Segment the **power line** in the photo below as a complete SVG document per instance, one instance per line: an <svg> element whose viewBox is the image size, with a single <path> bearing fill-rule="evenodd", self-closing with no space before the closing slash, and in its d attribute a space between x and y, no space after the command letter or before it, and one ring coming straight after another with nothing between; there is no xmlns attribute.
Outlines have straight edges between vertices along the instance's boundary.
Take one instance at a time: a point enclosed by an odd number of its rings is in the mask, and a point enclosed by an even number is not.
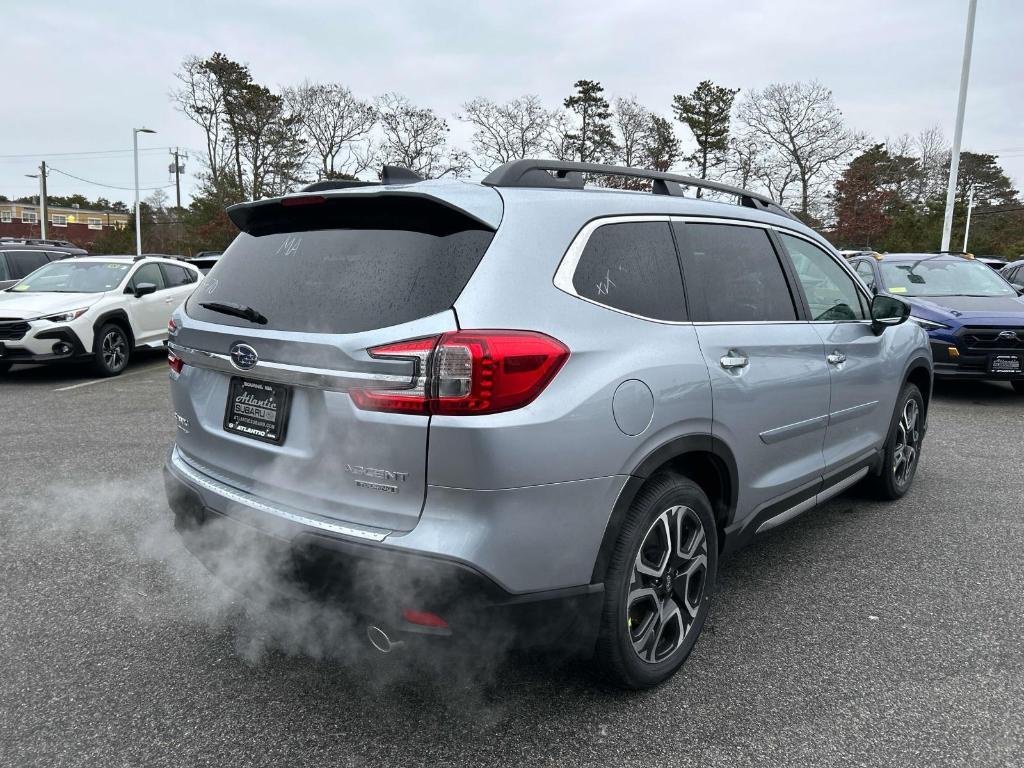
<svg viewBox="0 0 1024 768"><path fill-rule="evenodd" d="M49 170L82 182L106 188L119 190L134 191L135 187L127 187L112 185L94 181L77 176L61 170L57 168L50 166ZM149 187L141 187L138 189L149 191L159 189L165 189L175 185L172 184Z"/></svg>
<svg viewBox="0 0 1024 768"><path fill-rule="evenodd" d="M86 151L54 153L40 152L20 154L8 154L0 155L0 159L33 159L39 157L66 157L87 156L104 155L129 154L134 151L130 148L128 149ZM155 148L144 148L139 150L140 153L147 152L162 152L168 150L164 147L159 147Z"/></svg>

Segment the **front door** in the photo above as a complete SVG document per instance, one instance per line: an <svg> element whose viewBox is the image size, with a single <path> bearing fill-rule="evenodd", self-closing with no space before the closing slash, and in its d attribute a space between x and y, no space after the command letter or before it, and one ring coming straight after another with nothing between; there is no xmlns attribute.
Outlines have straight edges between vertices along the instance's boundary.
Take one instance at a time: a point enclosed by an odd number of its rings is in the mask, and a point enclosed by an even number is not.
<svg viewBox="0 0 1024 768"><path fill-rule="evenodd" d="M807 322L799 320L794 293L765 227L688 220L675 224L687 290L701 350L710 372L713 403L713 433L727 444L735 455L739 476L738 519L789 494L817 487L824 465L822 450L828 418L829 375L821 338Z"/></svg>
<svg viewBox="0 0 1024 768"><path fill-rule="evenodd" d="M129 297L127 306L134 328L136 345L146 344L165 335L172 308L166 303L169 297L165 289L166 285L159 264L155 262L150 262L139 267L129 281L129 291L134 292L136 286L145 283L154 283L157 287L156 292L139 297Z"/></svg>

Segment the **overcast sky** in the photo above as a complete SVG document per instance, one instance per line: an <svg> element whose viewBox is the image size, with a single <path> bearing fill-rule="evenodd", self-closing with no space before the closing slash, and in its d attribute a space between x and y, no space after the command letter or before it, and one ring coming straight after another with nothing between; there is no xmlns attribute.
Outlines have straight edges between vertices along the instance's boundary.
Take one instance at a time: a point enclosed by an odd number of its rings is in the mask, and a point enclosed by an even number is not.
<svg viewBox="0 0 1024 768"><path fill-rule="evenodd" d="M7 65L0 128L0 193L12 197L37 192L37 181L25 177L44 159L55 169L113 186L132 187L131 154L72 155L76 153L131 149L131 127L145 125L159 131L155 136L141 136L141 187L168 185L168 146L191 149L184 191L192 189L202 136L169 102L175 72L184 56L219 51L250 66L255 80L275 88L309 79L341 82L365 98L396 90L450 120L453 143L468 146L468 133L451 115L474 95L502 100L526 93L538 93L550 106L558 105L578 78L601 80L609 95L635 95L650 108L670 118L672 94L689 92L702 78L730 87L759 88L770 82L817 79L831 88L850 125L881 139L937 125L952 136L968 0L743 0L729 4L688 0L566 0L471 3L311 0L124 2L47 2L10 4L3 12L2 52ZM1019 189L1024 182L1024 1L979 0L963 148L997 154ZM50 194L80 193L130 201L131 190L105 189L55 173L50 176Z"/></svg>

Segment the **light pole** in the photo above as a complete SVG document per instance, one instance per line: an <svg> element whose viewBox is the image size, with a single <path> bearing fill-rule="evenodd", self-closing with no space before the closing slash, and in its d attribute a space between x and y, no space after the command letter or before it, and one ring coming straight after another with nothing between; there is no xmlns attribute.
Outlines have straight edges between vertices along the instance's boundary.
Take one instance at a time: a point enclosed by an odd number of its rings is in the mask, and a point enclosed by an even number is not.
<svg viewBox="0 0 1024 768"><path fill-rule="evenodd" d="M947 190L945 211L940 251L949 251L956 189L967 89L969 77L977 0L969 0L969 4L957 111Z"/></svg>
<svg viewBox="0 0 1024 768"><path fill-rule="evenodd" d="M971 185L970 189L964 236L964 241L963 250L966 254L968 245L968 239L971 222L972 213L974 205L974 191L975 193L974 185Z"/></svg>
<svg viewBox="0 0 1024 768"><path fill-rule="evenodd" d="M153 129L143 128L133 128L133 149L134 167L135 217L136 239L136 255L140 257L142 253L141 242L141 220L140 211L139 188L138 151L138 134L143 133L152 134L156 133Z"/></svg>

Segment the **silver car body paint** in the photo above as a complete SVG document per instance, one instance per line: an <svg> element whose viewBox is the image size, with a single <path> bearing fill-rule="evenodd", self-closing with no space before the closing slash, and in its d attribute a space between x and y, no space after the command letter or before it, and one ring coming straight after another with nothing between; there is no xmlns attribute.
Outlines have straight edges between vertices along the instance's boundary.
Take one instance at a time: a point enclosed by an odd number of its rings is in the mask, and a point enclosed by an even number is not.
<svg viewBox="0 0 1024 768"><path fill-rule="evenodd" d="M513 595L589 584L613 509L630 476L661 448L684 437L715 438L735 459L738 487L727 522L742 529L757 512L883 446L910 360L931 357L924 331L909 322L875 335L868 322L693 323L651 320L603 306L572 294L571 271L589 233L613 220L720 221L794 233L835 254L829 243L799 222L762 210L696 199L621 192L488 187L477 184L428 182L404 187L343 190L322 195L415 195L431 197L496 229L490 246L451 310L396 326L340 335L289 332L200 322L178 309L173 346L189 363L171 383L174 411L192 427L177 434L177 456L195 472L213 475L205 485L176 472L212 510L243 515L251 525L271 525L274 512L260 512L259 504L311 522L305 526L350 529L348 536L381 548L440 557L467 564ZM373 359L366 350L377 345L452 331L462 328L528 329L554 336L571 350L569 359L536 401L516 410L474 417L369 412L355 408L347 391L374 382L409 381L415 372L410 361ZM259 356L251 375L292 386L291 415L286 442L278 447L225 432L222 426L234 344L247 343ZM654 402L647 408L637 389L619 404L614 393L627 381L640 382ZM740 367L722 367L735 357L748 361ZM827 362L832 353L846 355L842 364ZM228 486L241 500L217 491Z"/></svg>

